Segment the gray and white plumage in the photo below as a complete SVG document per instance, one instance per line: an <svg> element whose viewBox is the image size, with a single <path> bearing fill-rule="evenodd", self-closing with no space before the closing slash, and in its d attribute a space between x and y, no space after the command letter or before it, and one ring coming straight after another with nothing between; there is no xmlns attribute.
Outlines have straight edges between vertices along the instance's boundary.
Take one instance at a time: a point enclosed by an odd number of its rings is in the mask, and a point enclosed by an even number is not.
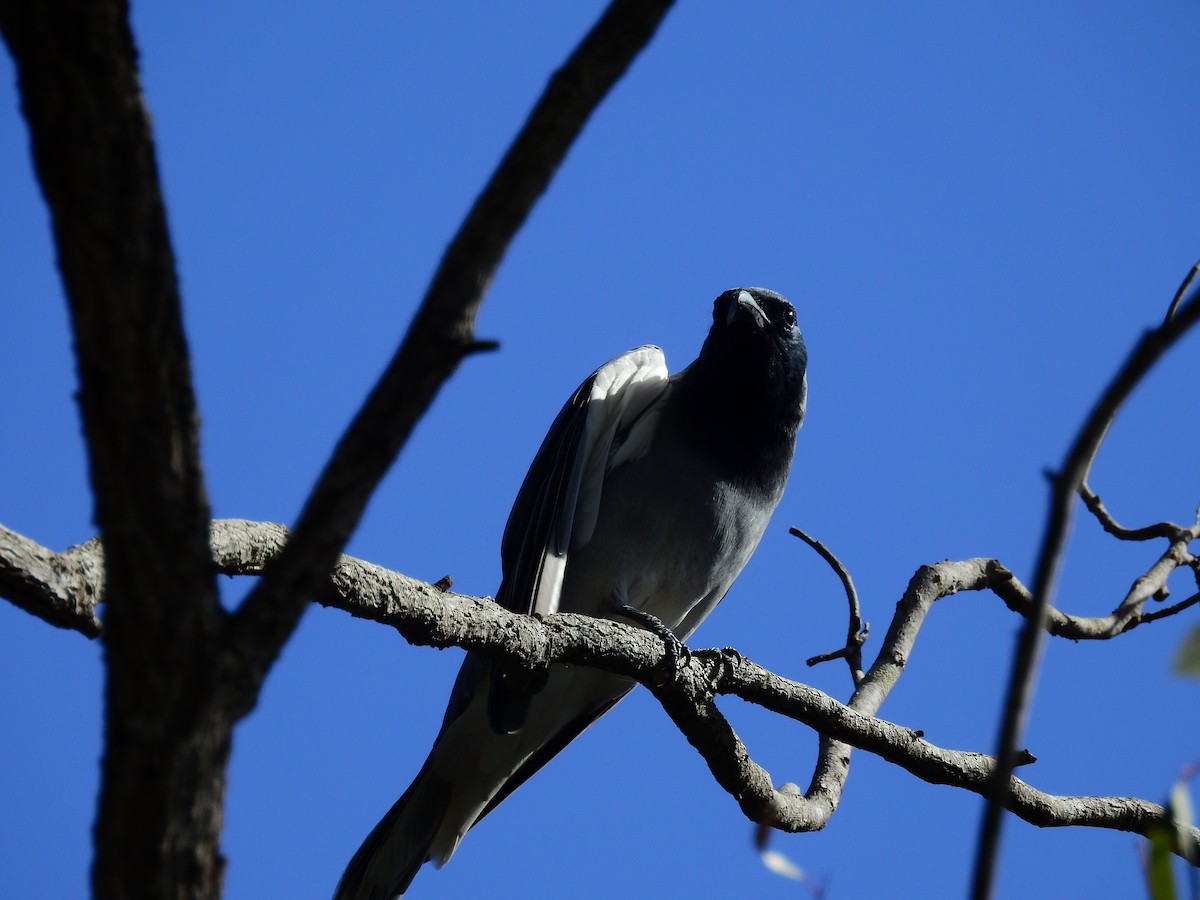
<svg viewBox="0 0 1200 900"><path fill-rule="evenodd" d="M522 613L570 612L617 618L621 604L657 619L683 641L724 596L755 549L782 494L805 409L807 355L792 306L778 293L758 288L728 290L715 300L712 326L696 361L670 377L660 348L641 346L605 364L582 384L556 418L521 487L506 526L501 549L503 577L497 601ZM444 865L469 829L635 685L627 679L586 668L558 665L535 675L510 672L469 653L454 685L441 730L419 775L355 853L338 885L334 900L382 900L402 895L424 861Z"/></svg>

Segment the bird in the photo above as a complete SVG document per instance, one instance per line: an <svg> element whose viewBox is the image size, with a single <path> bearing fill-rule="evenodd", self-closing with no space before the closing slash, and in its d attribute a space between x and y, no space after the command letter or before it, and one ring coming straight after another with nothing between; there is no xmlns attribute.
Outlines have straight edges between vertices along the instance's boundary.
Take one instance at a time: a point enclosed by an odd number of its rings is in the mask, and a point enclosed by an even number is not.
<svg viewBox="0 0 1200 900"><path fill-rule="evenodd" d="M660 347L641 345L603 365L581 384L554 420L518 492L501 540L502 579L495 600L512 611L543 616L562 611L632 621L662 636L673 660L683 643L724 596L755 550L783 493L807 402L807 351L792 304L773 290L749 287L724 291L713 302L713 323L694 363L671 375ZM354 853L336 888L334 900L386 900L402 896L425 861L440 868L452 857L465 833L635 686L629 679L584 667L556 664L533 673L515 671L468 652L455 682L441 728L420 773Z"/></svg>

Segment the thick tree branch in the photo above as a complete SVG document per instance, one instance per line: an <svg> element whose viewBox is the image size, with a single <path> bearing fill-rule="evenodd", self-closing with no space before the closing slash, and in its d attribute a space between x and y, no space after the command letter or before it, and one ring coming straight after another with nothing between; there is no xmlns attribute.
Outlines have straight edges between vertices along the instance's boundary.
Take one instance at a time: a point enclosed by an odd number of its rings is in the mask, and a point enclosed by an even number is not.
<svg viewBox="0 0 1200 900"><path fill-rule="evenodd" d="M439 390L467 354L488 347L474 338L474 321L484 293L505 251L597 106L652 37L670 5L670 0L614 0L549 84L449 246L401 346L339 442L303 508L288 546L236 614L231 631L235 655L230 677L239 690L239 714L253 707L260 683L357 524L368 499Z"/></svg>
<svg viewBox="0 0 1200 900"><path fill-rule="evenodd" d="M1024 731L1049 614L1074 509L1074 497L1084 483L1106 431L1131 391L1174 343L1200 319L1200 293L1181 303L1198 268L1194 266L1176 293L1163 324L1144 333L1084 421L1058 473L1052 478L1052 493L1044 536L1039 552L1032 589L1033 607L1018 639L998 737L997 759L999 763L982 819L971 894L977 900L990 898L993 887L1005 801L1015 760L1014 755Z"/></svg>
<svg viewBox="0 0 1200 900"><path fill-rule="evenodd" d="M661 641L624 623L564 614L541 620L512 614L488 601L447 593L376 566L343 556L321 601L394 627L412 643L443 647L457 645L508 663L529 667L561 662L593 666L634 678L648 687L749 818L788 831L810 831L823 827L838 804L848 769L849 745L872 752L927 781L985 793L997 768L993 756L940 748L921 739L917 733L874 716L906 666L925 616L937 600L961 592L1022 585L995 560L975 559L922 567L909 583L876 660L846 706L811 687L783 678L733 654L699 651L673 681L661 682L665 653ZM822 735L822 751L808 792L802 795L793 784L775 788L769 774L757 764L712 700L715 694L731 694L812 727ZM1057 796L1046 794L1013 777L1006 805L1012 812L1039 826L1088 825L1146 834L1167 815L1163 807L1137 798ZM268 561L261 548L246 554L240 539L214 542L214 554L225 572L259 571ZM261 545L276 545L287 538L282 527L230 521L241 535L262 535ZM1194 862L1200 859L1200 829L1190 828L1175 852ZM217 522L213 533L223 532L226 523Z"/></svg>
<svg viewBox="0 0 1200 900"><path fill-rule="evenodd" d="M56 593L67 574L45 567L73 562L19 542L0 549L16 566L0 572L6 594L35 615L96 634L95 600L108 600L103 633L107 654L105 770L96 829L95 894L103 896L169 896L184 890L201 897L219 894L223 871L218 842L232 723L254 706L262 680L356 524L371 493L439 388L466 354L486 347L473 338L473 321L483 292L506 248L597 105L649 40L670 4L668 0L616 0L552 82L452 242L400 349L336 449L306 503L287 551L231 619L219 607L209 552L208 511L200 470L195 409L172 254L125 2L110 0L77 9L68 0L13 2L0 3L0 28L14 56L38 173L50 210L75 331L83 417L104 547L104 580L91 571L68 605Z"/></svg>
<svg viewBox="0 0 1200 900"><path fill-rule="evenodd" d="M974 559L922 567L910 581L876 659L847 705L810 687L781 677L733 654L699 650L673 680L663 681L665 656L662 642L625 623L566 614L541 620L508 612L489 600L450 593L364 561L343 555L319 595L319 602L395 628L411 643L438 647L459 646L517 666L541 666L554 662L589 665L632 677L647 686L708 765L715 778L751 820L792 832L822 829L837 808L848 771L851 746L875 753L925 780L983 793L996 768L993 756L938 748L907 728L874 717L910 659L923 620L937 600L964 591L990 590L1019 597L1022 615L1029 612L1029 592L995 560ZM712 699L719 694L731 694L812 727L822 735L820 756L807 792L787 783L776 789L769 774L757 764ZM1054 797L1013 778L1007 808L1037 825L1087 825L1144 833L1165 815L1162 807L1131 797ZM217 520L212 523L212 553L218 570L227 574L262 574L285 546L289 536L285 526L241 520ZM86 579L85 566L97 570L101 549L91 541L67 552L74 562L67 568L57 559L48 564L66 570L61 590L69 593ZM1200 847L1200 831L1177 849L1185 858ZM7 592L10 582L0 576L0 590ZM1100 636L1094 628L1082 636Z"/></svg>
<svg viewBox="0 0 1200 900"><path fill-rule="evenodd" d="M854 711L810 687L780 678L746 661L736 664L727 676L719 668L694 678L716 677L722 680L720 689L817 729L833 738L878 755L930 783L945 784L985 794L995 771L995 758L983 754L943 749L932 744L910 729ZM1113 797L1054 796L1040 791L1013 777L1006 807L1031 823L1044 827L1076 825L1110 828L1145 835L1164 820L1165 810L1159 805L1135 798ZM789 817L795 797L781 791L774 805L777 827L809 830L805 817L793 822ZM1200 849L1200 829L1193 827L1185 830L1185 840L1175 851L1194 862Z"/></svg>
<svg viewBox="0 0 1200 900"><path fill-rule="evenodd" d="M947 750L926 742L911 730L874 716L906 665L924 618L936 600L959 592L989 589L1016 582L1009 571L993 560L975 559L922 567L910 582L876 660L847 706L811 687L781 677L735 655L699 651L674 680L662 683L663 642L625 623L565 614L541 620L512 614L489 601L447 593L379 567L343 555L322 602L395 627L409 642L441 647L457 645L508 663L529 667L559 662L593 666L634 678L648 687L749 818L790 832L821 829L836 808L848 769L849 745L872 752L927 781L985 794L996 770L995 759L984 754ZM711 699L716 694L731 694L807 725L822 734L822 751L809 791L803 795L791 784L775 789L769 774L759 766ZM1164 807L1137 798L1048 795L1013 777L1006 808L1039 827L1085 825L1146 834L1166 817ZM223 571L259 571L268 560L260 548L246 555L241 538L213 545ZM242 535L263 535L262 544L274 545L287 538L283 527L230 521ZM1194 862L1200 859L1200 829L1189 828L1176 853ZM218 521L213 533L225 530Z"/></svg>
<svg viewBox="0 0 1200 900"><path fill-rule="evenodd" d="M206 716L222 619L209 552L209 511L199 460L197 418L174 264L148 116L144 106L127 6L119 0L80 3L63 0L11 0L0 5L0 29L15 61L22 109L28 125L34 168L50 213L60 270L68 302L79 378L79 400L97 522L105 549L105 745L95 835L93 894L98 897L172 896L183 884L203 897L219 894L224 866L218 848L229 731Z"/></svg>
<svg viewBox="0 0 1200 900"><path fill-rule="evenodd" d="M101 632L95 606L104 598L103 551L97 538L57 553L0 524L0 596L45 621L94 637ZM1049 635L1074 640L1107 640L1126 632L1140 624L1173 616L1198 602L1196 595L1152 612L1129 610L1129 597L1138 597L1141 604L1159 594L1161 582L1173 567L1196 568L1196 558L1178 544L1172 544L1146 574L1135 580L1133 590L1110 616L1077 616L1052 607L1045 622ZM216 571L228 575L261 575L281 552L290 536L287 528L280 524L221 518L211 523L211 552ZM316 599L324 605L337 607L360 617L379 620L378 611L384 600L378 585L385 572L393 589L419 597L434 596L430 585L343 554L327 584L316 592ZM1013 611L1027 618L1034 614L1032 594L1007 567L995 560L981 558L923 568L913 577L918 580L930 568L943 580L946 567L970 566L970 586L955 590L991 590ZM892 627L913 614L900 605ZM907 623L910 630L919 627L922 613ZM890 632L884 643L895 640ZM914 590L911 582L906 596Z"/></svg>
<svg viewBox="0 0 1200 900"><path fill-rule="evenodd" d="M102 573L103 555L98 550L98 538L80 548L73 548L58 554L0 524L0 593L20 608L56 626L81 632L88 637L98 637L102 626L96 614L96 605L101 600L100 590L104 582Z"/></svg>

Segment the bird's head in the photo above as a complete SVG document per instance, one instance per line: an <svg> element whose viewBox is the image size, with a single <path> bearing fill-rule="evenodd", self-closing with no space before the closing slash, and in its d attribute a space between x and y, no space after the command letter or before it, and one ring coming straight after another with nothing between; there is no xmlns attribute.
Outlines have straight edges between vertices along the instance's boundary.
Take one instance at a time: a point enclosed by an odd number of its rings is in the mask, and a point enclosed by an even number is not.
<svg viewBox="0 0 1200 900"><path fill-rule="evenodd" d="M803 418L807 393L807 352L793 305L780 294L764 288L746 287L725 291L715 300L712 327L702 349L698 362L746 403L756 406L761 403L770 407L773 414L789 421L793 431Z"/></svg>

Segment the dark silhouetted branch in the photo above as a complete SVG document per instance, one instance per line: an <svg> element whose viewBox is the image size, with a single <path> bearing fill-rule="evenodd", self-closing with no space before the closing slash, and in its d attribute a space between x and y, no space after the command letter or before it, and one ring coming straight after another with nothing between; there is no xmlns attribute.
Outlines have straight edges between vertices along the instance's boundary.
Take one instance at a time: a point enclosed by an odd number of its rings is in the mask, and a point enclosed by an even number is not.
<svg viewBox="0 0 1200 900"><path fill-rule="evenodd" d="M251 708L263 677L293 630L314 591L327 575L359 520L369 498L442 385L465 355L486 346L474 338L474 322L482 297L507 248L597 106L651 38L671 4L669 0L614 0L548 85L446 251L401 346L339 442L307 500L295 526L291 543L236 612L232 630L236 664L230 676L241 687L241 713Z"/></svg>
<svg viewBox="0 0 1200 900"><path fill-rule="evenodd" d="M1002 822L1015 750L1024 731L1050 609L1073 512L1075 495L1085 482L1093 460L1108 427L1131 391L1174 343L1200 319L1200 294L1181 302L1197 270L1194 266L1179 288L1161 325L1144 333L1084 421L1058 473L1052 479L1052 493L1044 536L1039 552L1032 589L1033 607L1019 636L1000 725L996 757L999 763L983 814L972 886L972 898L986 900L992 893Z"/></svg>
<svg viewBox="0 0 1200 900"><path fill-rule="evenodd" d="M230 728L207 720L223 622L209 552L209 511L199 457L197 417L174 262L127 6L118 0L78 3L61 0L13 0L0 4L0 30L15 61L22 110L28 126L34 169L50 213L59 267L68 302L79 381L78 395L97 522L105 551L105 741L96 825L92 891L97 898L176 896L177 885L188 884L196 897L217 897L224 876L219 841Z"/></svg>

